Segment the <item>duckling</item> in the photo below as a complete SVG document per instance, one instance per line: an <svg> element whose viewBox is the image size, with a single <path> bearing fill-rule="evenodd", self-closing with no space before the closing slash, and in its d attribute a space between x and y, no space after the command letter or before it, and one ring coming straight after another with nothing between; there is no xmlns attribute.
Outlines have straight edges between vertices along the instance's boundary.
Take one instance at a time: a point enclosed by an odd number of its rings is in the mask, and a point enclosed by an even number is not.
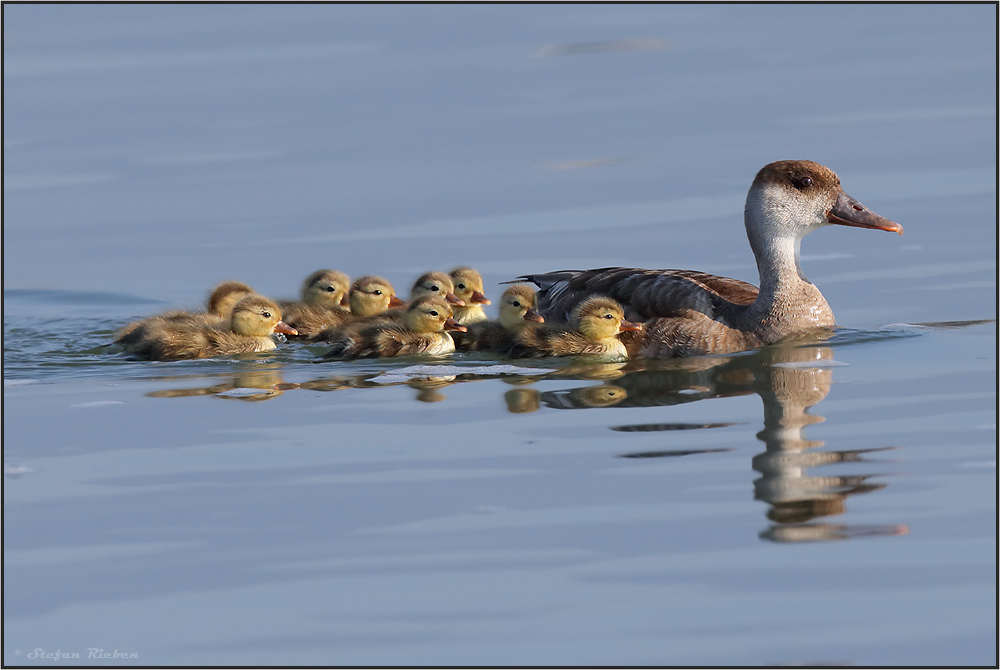
<svg viewBox="0 0 1000 670"><path fill-rule="evenodd" d="M231 316L226 325L190 320L171 322L165 320L148 329L141 340L129 346L128 350L141 358L153 360L173 360L206 358L223 355L272 350L277 346L270 336L275 332L293 335L297 333L281 320L280 309L276 303L261 296L253 295L243 299L233 307Z"/></svg>
<svg viewBox="0 0 1000 670"><path fill-rule="evenodd" d="M324 357L345 359L390 357L420 354L442 355L454 352L455 346L451 336L447 331L465 332L466 328L456 323L453 318L452 308L443 298L425 295L413 301L406 310L404 323L383 323L371 325L355 333L346 333Z"/></svg>
<svg viewBox="0 0 1000 670"><path fill-rule="evenodd" d="M116 338L117 343L129 346L142 341L152 329L164 323L173 324L188 322L200 324L222 324L229 318L236 303L245 298L256 294L252 288L242 282L232 281L225 281L215 287L207 300L207 312L194 312L183 310L175 310L130 323L120 330Z"/></svg>
<svg viewBox="0 0 1000 670"><path fill-rule="evenodd" d="M209 297L207 305L208 313L218 317L223 320L227 319L231 316L234 306L243 299L256 294L254 290L246 284L236 281L225 281L215 287Z"/></svg>
<svg viewBox="0 0 1000 670"><path fill-rule="evenodd" d="M370 275L357 279L351 286L348 297L351 312L338 324L325 328L311 339L316 342L332 342L340 340L344 329L357 323L359 328L375 323L374 318L384 313L391 308L395 309L405 306L406 302L398 298L392 285L388 280L378 276Z"/></svg>
<svg viewBox="0 0 1000 670"><path fill-rule="evenodd" d="M455 321L467 326L477 322L486 321L488 318L484 311L482 306L492 304L483 293L483 280L478 271L469 267L460 267L452 270L449 275L454 285L454 294L466 304L462 306L453 307Z"/></svg>
<svg viewBox="0 0 1000 670"><path fill-rule="evenodd" d="M301 301L282 301L278 302L284 316L283 321L298 332L299 338L313 338L325 329L339 325L350 318L348 291L350 284L348 276L341 272L323 268L306 277L301 289Z"/></svg>
<svg viewBox="0 0 1000 670"><path fill-rule="evenodd" d="M532 327L544 322L543 317L535 310L536 298L534 289L526 284L518 284L508 288L500 298L499 319L495 321L479 321L468 326L468 332L455 335L456 346L459 351L494 351L508 354L517 344L517 334L520 330Z"/></svg>
<svg viewBox="0 0 1000 670"><path fill-rule="evenodd" d="M353 310L356 317L338 327L324 330L316 340L330 342L343 342L345 338L357 336L360 331L373 325L386 324L404 325L406 321L406 303L397 299L390 309L385 309L371 315L359 314ZM410 294L410 303L422 297L441 297L450 305L463 306L465 303L454 295L454 286L450 277L444 273L431 271L423 274L415 281Z"/></svg>
<svg viewBox="0 0 1000 670"><path fill-rule="evenodd" d="M357 279L352 285L349 294L349 304L351 313L355 317L366 317L382 313L391 308L405 306L405 302L397 297L392 284L384 278L372 275L368 275Z"/></svg>
<svg viewBox="0 0 1000 670"><path fill-rule="evenodd" d="M572 319L577 329L569 329L544 326L536 328L523 328L516 334L517 344L514 353L520 356L570 356L585 355L603 361L622 361L628 358L627 348L618 337L621 332L642 330L642 325L624 320L624 309L614 300L601 296L596 296L581 302L573 312Z"/></svg>

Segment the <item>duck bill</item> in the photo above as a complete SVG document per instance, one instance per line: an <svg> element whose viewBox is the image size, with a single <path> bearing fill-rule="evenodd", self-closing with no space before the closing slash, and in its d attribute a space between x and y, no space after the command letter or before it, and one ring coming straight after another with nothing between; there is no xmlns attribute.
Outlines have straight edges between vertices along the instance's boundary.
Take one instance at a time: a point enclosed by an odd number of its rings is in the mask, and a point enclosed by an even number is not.
<svg viewBox="0 0 1000 670"><path fill-rule="evenodd" d="M405 307L407 303L401 299L396 296L391 296L389 303L389 308Z"/></svg>
<svg viewBox="0 0 1000 670"><path fill-rule="evenodd" d="M274 327L273 332L286 334L287 335L298 335L297 330L293 328L284 322L280 320Z"/></svg>
<svg viewBox="0 0 1000 670"><path fill-rule="evenodd" d="M526 312L523 317L524 320L529 321L540 323L544 323L544 319L535 309L529 308Z"/></svg>
<svg viewBox="0 0 1000 670"><path fill-rule="evenodd" d="M452 305L459 306L464 306L466 305L465 301L459 298L452 292L447 292L444 297L447 302Z"/></svg>
<svg viewBox="0 0 1000 670"><path fill-rule="evenodd" d="M346 292L342 297L339 304L343 307L349 307L350 303L349 298L349 296Z"/></svg>
<svg viewBox="0 0 1000 670"><path fill-rule="evenodd" d="M842 191L832 207L827 214L828 221L833 224L881 230L903 234L903 227L899 224L874 213L858 201Z"/></svg>
<svg viewBox="0 0 1000 670"><path fill-rule="evenodd" d="M619 332L632 331L638 331L643 329L643 324L627 321L622 321L619 327Z"/></svg>
<svg viewBox="0 0 1000 670"><path fill-rule="evenodd" d="M456 322L453 318L450 317L445 320L444 327L445 331L450 331L467 332L467 328L464 326Z"/></svg>
<svg viewBox="0 0 1000 670"><path fill-rule="evenodd" d="M492 303L481 291L474 290L472 296L470 300L473 304L477 304L488 305Z"/></svg>

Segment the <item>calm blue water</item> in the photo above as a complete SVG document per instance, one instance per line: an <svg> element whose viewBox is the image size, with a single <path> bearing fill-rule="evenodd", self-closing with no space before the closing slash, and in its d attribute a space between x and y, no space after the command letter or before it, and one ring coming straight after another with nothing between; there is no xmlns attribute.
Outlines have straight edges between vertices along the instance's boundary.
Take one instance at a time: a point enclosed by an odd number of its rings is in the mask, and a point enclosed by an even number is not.
<svg viewBox="0 0 1000 670"><path fill-rule="evenodd" d="M996 664L996 7L992 5L668 6L4 5L4 664L549 665ZM833 338L723 357L601 365L456 356L446 359L316 363L321 347L290 344L267 356L168 363L133 362L109 345L115 330L137 316L200 304L213 284L232 277L277 298L294 296L303 277L319 267L385 275L402 291L424 270L478 267L494 300L505 281L527 272L617 264L698 269L758 282L740 220L745 192L759 167L785 157L814 159L837 171L847 192L905 228L905 236L830 226L803 241L803 270L824 292L842 327Z"/></svg>

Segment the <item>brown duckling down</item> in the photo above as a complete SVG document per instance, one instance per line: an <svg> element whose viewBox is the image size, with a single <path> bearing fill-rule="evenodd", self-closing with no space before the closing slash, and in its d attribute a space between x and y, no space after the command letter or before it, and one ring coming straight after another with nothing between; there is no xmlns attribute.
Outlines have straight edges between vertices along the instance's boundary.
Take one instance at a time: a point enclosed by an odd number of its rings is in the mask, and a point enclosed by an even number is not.
<svg viewBox="0 0 1000 670"><path fill-rule="evenodd" d="M181 310L175 310L130 323L120 330L116 338L117 343L128 346L143 340L151 330L165 323L172 324L187 322L202 324L220 324L228 320L235 305L242 299L256 294L252 288L242 282L232 281L225 281L216 286L209 295L207 302L207 312L196 312Z"/></svg>
<svg viewBox="0 0 1000 670"><path fill-rule="evenodd" d="M350 280L344 273L324 268L313 273L306 278L301 289L301 299L296 301L278 301L285 323L296 330L299 338L313 338L325 329L340 325L351 318L348 291L350 287Z"/></svg>
<svg viewBox="0 0 1000 670"><path fill-rule="evenodd" d="M367 275L356 280L351 286L348 296L350 308L350 313L341 323L325 328L313 337L313 341L322 342L331 342L340 340L343 330L357 323L356 328L376 322L372 318L384 313L388 310L405 306L406 302L396 296L395 290L389 281L381 277L373 275Z"/></svg>
<svg viewBox="0 0 1000 670"><path fill-rule="evenodd" d="M452 270L449 274L454 286L454 294L459 300L463 301L465 305L457 305L453 307L455 321L460 324L468 326L474 323L488 320L482 306L491 304L483 292L483 281L479 272L469 267L459 267Z"/></svg>
<svg viewBox="0 0 1000 670"><path fill-rule="evenodd" d="M282 322L280 309L276 303L264 297L254 295L242 299L233 307L231 316L227 322L211 322L194 320L162 321L147 329L142 338L126 345L126 349L138 357L153 360L174 360L207 358L211 357L272 350L277 346L271 336L275 332L294 335L295 331Z"/></svg>
<svg viewBox="0 0 1000 670"><path fill-rule="evenodd" d="M517 284L506 289L500 299L498 321L479 321L469 325L467 333L456 333L454 337L458 351L491 351L501 353L509 353L517 343L517 334L521 329L536 327L545 320L536 312L536 296L533 288L525 284Z"/></svg>
<svg viewBox="0 0 1000 670"><path fill-rule="evenodd" d="M353 333L345 333L341 340L333 343L333 348L323 357L348 359L361 358L374 358L423 354L430 355L444 355L456 350L451 336L447 331L465 331L465 327L458 324L453 319L451 306L440 297L424 296L412 302L406 310L404 323L393 322L374 324Z"/></svg>
<svg viewBox="0 0 1000 670"><path fill-rule="evenodd" d="M521 356L587 356L606 361L622 361L628 359L628 351L618 337L620 332L641 330L643 325L625 321L623 307L612 299L600 296L596 296L583 301L573 312L572 321L576 328L571 329L547 326L523 329L516 334L517 344L513 354Z"/></svg>
<svg viewBox="0 0 1000 670"><path fill-rule="evenodd" d="M394 324L401 325L406 323L407 304L395 297L388 309L382 309L369 313L360 313L352 309L355 317L337 327L326 329L314 339L330 343L342 342L348 337L355 337L360 331L373 325L386 324ZM423 274L415 281L410 294L410 303L422 297L440 297L452 307L465 304L454 295L454 287L450 277L444 273L431 271Z"/></svg>

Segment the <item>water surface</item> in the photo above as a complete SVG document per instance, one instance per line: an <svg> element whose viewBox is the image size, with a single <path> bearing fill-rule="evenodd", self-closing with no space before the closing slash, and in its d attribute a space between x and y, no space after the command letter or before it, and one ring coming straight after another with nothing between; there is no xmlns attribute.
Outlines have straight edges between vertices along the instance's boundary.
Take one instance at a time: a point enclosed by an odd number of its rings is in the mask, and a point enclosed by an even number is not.
<svg viewBox="0 0 1000 670"><path fill-rule="evenodd" d="M4 662L88 664L579 665L996 664L996 7L991 5L686 6L4 5ZM830 226L803 241L803 271L822 289L842 326L833 337L728 356L604 365L550 359L513 361L482 355L342 363L316 362L324 347L289 343L271 354L166 363L134 362L110 345L115 330L134 318L177 307L198 307L213 284L232 277L276 298L293 296L302 278L321 266L386 276L402 290L427 268L478 267L495 302L503 282L526 272L617 264L698 269L758 282L740 219L747 187L761 165L783 158L810 158L836 169L847 192L905 227L905 236ZM124 660L88 658L91 649L138 655Z"/></svg>

